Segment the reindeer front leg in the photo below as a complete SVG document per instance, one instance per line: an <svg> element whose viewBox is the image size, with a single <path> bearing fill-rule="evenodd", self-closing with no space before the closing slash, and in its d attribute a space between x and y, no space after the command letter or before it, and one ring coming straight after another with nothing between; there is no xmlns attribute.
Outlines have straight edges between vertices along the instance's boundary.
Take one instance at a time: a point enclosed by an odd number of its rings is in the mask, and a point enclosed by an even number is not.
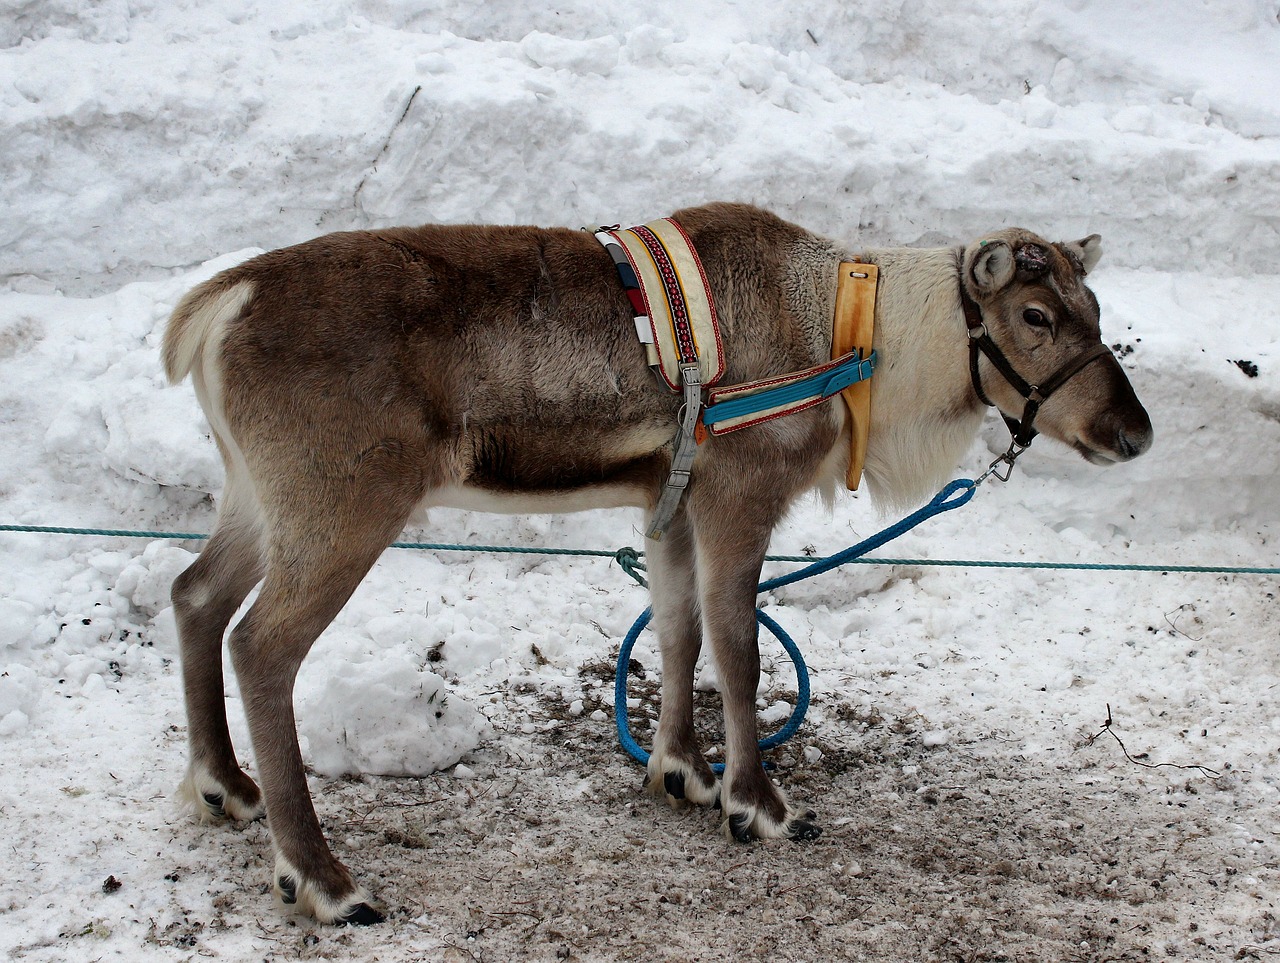
<svg viewBox="0 0 1280 963"><path fill-rule="evenodd" d="M654 626L658 634L662 656L662 694L660 719L648 765L647 787L655 796L664 797L676 809L689 803L711 805L719 799L719 784L703 754L693 726L692 694L695 668L702 644L701 614L694 561L693 535L687 512L682 510L674 517L662 539L650 542L646 551Z"/></svg>
<svg viewBox="0 0 1280 963"><path fill-rule="evenodd" d="M755 838L815 839L821 828L798 816L765 772L758 744L756 696L761 671L755 605L759 577L773 527L790 500L779 496L786 486L750 485L738 477L719 487L705 477L692 506L696 530L697 568L705 631L709 637L720 680L726 729L726 765L721 788L725 833L744 843Z"/></svg>

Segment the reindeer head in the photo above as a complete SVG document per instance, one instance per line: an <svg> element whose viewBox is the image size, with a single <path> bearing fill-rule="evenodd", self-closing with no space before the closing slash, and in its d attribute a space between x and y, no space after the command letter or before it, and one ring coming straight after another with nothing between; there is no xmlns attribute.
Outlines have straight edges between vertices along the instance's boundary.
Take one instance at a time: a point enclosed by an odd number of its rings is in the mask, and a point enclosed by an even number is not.
<svg viewBox="0 0 1280 963"><path fill-rule="evenodd" d="M962 281L966 293L978 306L988 335L1018 375L1031 386L1046 386L1101 343L1098 302L1084 280L1102 255L1099 235L1068 243L1050 243L1023 229L1011 228L970 245L963 255ZM1107 464L1135 457L1151 447L1151 423L1118 362L1108 353L1071 374L1044 400L1035 420L1037 429L1071 446L1093 464ZM984 354L978 361L979 393L987 396L1004 414L1017 419L1024 410L1025 398Z"/></svg>

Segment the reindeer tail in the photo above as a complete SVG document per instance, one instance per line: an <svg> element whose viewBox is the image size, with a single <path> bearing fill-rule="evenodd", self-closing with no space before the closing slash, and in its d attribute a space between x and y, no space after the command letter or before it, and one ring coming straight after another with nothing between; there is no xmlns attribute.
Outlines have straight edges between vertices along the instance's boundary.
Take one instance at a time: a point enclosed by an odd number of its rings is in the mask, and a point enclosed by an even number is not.
<svg viewBox="0 0 1280 963"><path fill-rule="evenodd" d="M175 309L170 319L163 339L162 358L165 371L170 382L175 384L183 380L192 370L206 346L219 340L226 325L237 317L254 292L254 285L249 281L229 282L224 276L219 275L197 286L184 296Z"/></svg>

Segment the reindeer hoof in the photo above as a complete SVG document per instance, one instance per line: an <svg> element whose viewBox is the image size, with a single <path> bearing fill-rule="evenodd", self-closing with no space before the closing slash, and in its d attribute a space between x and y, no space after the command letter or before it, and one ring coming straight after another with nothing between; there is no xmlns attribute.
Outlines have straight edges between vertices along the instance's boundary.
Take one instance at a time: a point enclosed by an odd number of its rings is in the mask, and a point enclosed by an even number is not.
<svg viewBox="0 0 1280 963"><path fill-rule="evenodd" d="M755 837L750 829L751 817L744 813L737 813L729 816L728 822L730 833L735 840L741 843L749 843L755 841Z"/></svg>
<svg viewBox="0 0 1280 963"><path fill-rule="evenodd" d="M385 915L375 909L367 903L362 902L354 907L336 921L338 925L347 925L366 926L379 924L385 921Z"/></svg>
<svg viewBox="0 0 1280 963"><path fill-rule="evenodd" d="M192 765L179 789L180 798L195 814L201 823L243 822L256 819L263 814L262 796L256 784L238 768L227 772L216 778L202 767Z"/></svg>
<svg viewBox="0 0 1280 963"><path fill-rule="evenodd" d="M789 826L789 838L797 842L813 841L819 838L822 832L822 828L806 819L795 819Z"/></svg>
<svg viewBox="0 0 1280 963"><path fill-rule="evenodd" d="M291 876L287 875L283 875L277 878L277 885L279 889L282 902L287 905L295 905L297 902L297 881Z"/></svg>
<svg viewBox="0 0 1280 963"><path fill-rule="evenodd" d="M669 772L664 774L664 788L666 793L674 799L683 800L686 798L685 787L685 778L683 774L678 772Z"/></svg>

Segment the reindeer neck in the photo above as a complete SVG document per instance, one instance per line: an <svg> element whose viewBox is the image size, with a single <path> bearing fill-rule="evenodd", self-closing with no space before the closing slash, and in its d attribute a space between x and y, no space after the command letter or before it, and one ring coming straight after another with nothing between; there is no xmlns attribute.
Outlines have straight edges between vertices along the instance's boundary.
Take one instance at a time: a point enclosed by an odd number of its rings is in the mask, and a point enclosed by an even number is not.
<svg viewBox="0 0 1280 963"><path fill-rule="evenodd" d="M881 363L872 382L871 426L865 470L874 498L893 506L913 504L933 493L950 476L970 445L982 421L983 409L972 394L967 365L967 338L960 297L956 259L954 249L895 249L864 251L861 259L880 266L875 342Z"/></svg>

